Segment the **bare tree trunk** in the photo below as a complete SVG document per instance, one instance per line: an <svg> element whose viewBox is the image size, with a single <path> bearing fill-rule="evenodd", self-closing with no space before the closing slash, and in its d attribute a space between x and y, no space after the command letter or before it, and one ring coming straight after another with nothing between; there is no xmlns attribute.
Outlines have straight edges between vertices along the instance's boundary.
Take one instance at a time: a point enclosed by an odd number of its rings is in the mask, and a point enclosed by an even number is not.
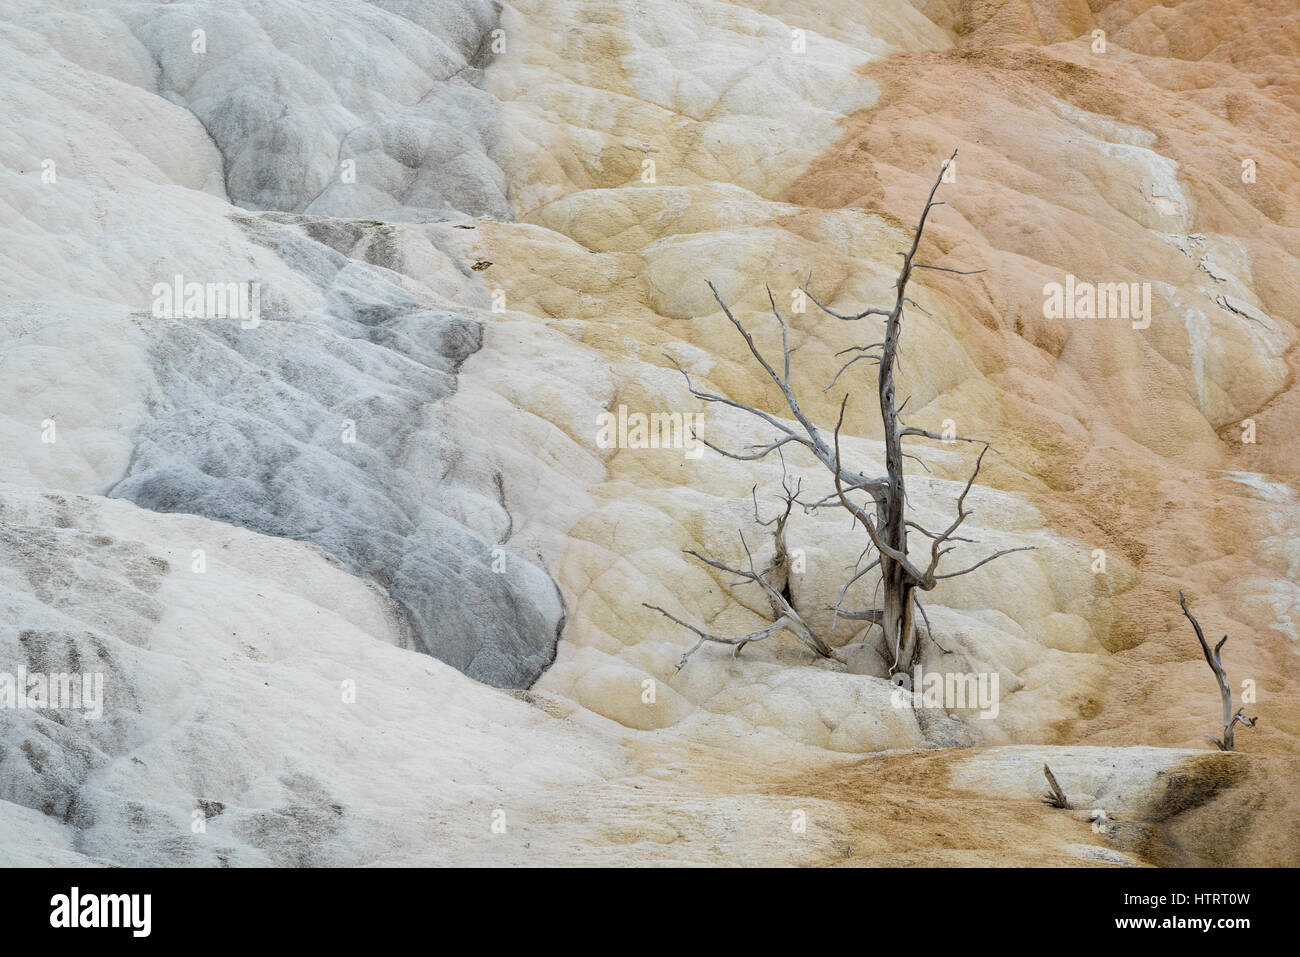
<svg viewBox="0 0 1300 957"><path fill-rule="evenodd" d="M1227 634L1217 643L1212 652L1197 620L1190 611L1181 590L1179 596L1181 608L1193 626L1207 663L1216 677L1220 692L1223 711L1223 738L1219 739L1211 737L1210 739L1220 750L1230 752L1234 750L1234 729L1238 722L1249 727L1254 727L1259 718L1255 717L1248 719L1244 717L1244 708L1233 710L1231 687L1221 660L1220 652L1228 638Z"/></svg>
<svg viewBox="0 0 1300 957"><path fill-rule="evenodd" d="M899 653L896 669L900 672L912 670L920 658L920 649L915 624L915 611L914 586L905 582L901 587L901 599L903 611L899 629Z"/></svg>
<svg viewBox="0 0 1300 957"><path fill-rule="evenodd" d="M915 624L915 588L932 589L940 576L935 575L943 544L965 517L959 500L959 517L946 532L935 535L906 520L906 497L902 438L909 435L941 438L924 430L904 426L896 399L894 372L897 361L905 304L917 305L906 293L913 269L926 269L968 275L982 270L966 271L914 262L930 210L939 204L933 200L949 164L955 159L956 152L942 166L921 214L908 251L900 253L904 260L895 284L896 296L891 309L868 309L856 315L842 315L831 310L804 290L820 309L840 319L855 321L874 315L885 318L884 341L843 351L858 353L840 368L828 389L835 384L842 372L859 359L868 358L878 363L878 400L884 435L886 466L885 483L872 493L876 506L877 534L871 534L880 554L883 593L881 622L892 675L909 672L920 656ZM907 561L907 531L909 523L933 540L932 561L924 573ZM877 536L889 547L880 550ZM870 351L879 347L879 356Z"/></svg>
<svg viewBox="0 0 1300 957"><path fill-rule="evenodd" d="M1072 806L1056 779L1049 766L1045 763L1043 767L1044 774L1050 787L1050 792L1043 797L1043 802L1057 808L1066 809L1072 809Z"/></svg>
<svg viewBox="0 0 1300 957"><path fill-rule="evenodd" d="M902 445L895 396L894 369L901 328L901 302L910 268L910 253L897 281L899 301L887 320L878 377L878 396L884 435L887 484L883 498L877 509L884 538L891 548L903 555L907 555L907 531L905 523L905 492ZM885 555L882 562L885 629L884 638L888 652L892 654L891 674L910 671L912 666L911 590L903 566Z"/></svg>

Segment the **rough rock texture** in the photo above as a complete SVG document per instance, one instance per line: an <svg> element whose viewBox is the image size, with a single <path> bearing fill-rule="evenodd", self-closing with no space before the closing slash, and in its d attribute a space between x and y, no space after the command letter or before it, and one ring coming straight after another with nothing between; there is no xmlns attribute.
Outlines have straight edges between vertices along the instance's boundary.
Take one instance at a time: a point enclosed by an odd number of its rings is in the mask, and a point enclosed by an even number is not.
<svg viewBox="0 0 1300 957"><path fill-rule="evenodd" d="M6 353L15 377L59 394L36 418L54 418L63 440L32 449L13 422L18 475L31 468L37 483L128 498L151 510L196 513L272 535L312 541L339 557L354 574L382 583L410 616L411 642L481 681L504 687L527 687L550 662L564 617L561 595L548 575L500 538L512 517L491 478L462 491L448 474L470 451L433 424L435 405L455 393L457 369L481 346L482 324L453 302L474 286L471 269L425 240L416 280L394 273L389 260L395 226L306 215L248 214L193 188L266 210L317 209L302 191L316 195L329 115L355 134L359 121L335 100L362 98L390 123L395 102L420 100L433 76L439 89L458 87L491 17L489 6L453 7L426 24L362 4L342 4L338 18L361 17L344 35L316 38L331 60L310 70L294 59L294 37L313 35L309 9L279 4L106 6L77 15L42 8L26 10L8 29L12 97L59 92L45 120L75 140L66 144L36 130L13 130L5 191L25 214L10 227L20 257L4 307L21 336ZM260 284L260 322L157 318L152 288L178 275L187 281ZM502 215L504 199L484 200L428 155L418 176L456 194L466 212ZM374 59L392 99L338 64L361 65L387 52L377 38L389 35L419 49L419 63ZM109 34L116 53L92 72L64 59L86 57L85 33ZM399 191L434 215L448 212L414 181ZM79 380L74 371L83 362L104 363L96 378ZM97 350L101 344L129 357L129 372ZM191 29L204 29L207 53L192 53ZM46 156L54 162L55 182L43 184L38 175ZM113 149L94 148L100 126ZM333 100L318 88L329 82L341 90ZM140 138L138 147L116 143L124 134ZM423 110L450 118L427 98ZM106 396L98 378L114 380Z"/></svg>
<svg viewBox="0 0 1300 957"><path fill-rule="evenodd" d="M330 2L0 3L0 442L0 668L101 670L108 704L99 723L56 711L0 711L0 861L266 864L449 863L1296 864L1300 466L1294 443L1300 280L1300 18L1293 2L800 2ZM937 587L925 605L943 647L926 645L925 668L998 675L998 715L894 708L873 630L837 624L848 669L816 661L789 635L748 647L739 661L708 647L676 670L688 635L640 604L645 600L727 633L759 628L767 606L681 553L687 547L739 562L738 528L762 550L748 495L771 507L780 465L597 444L601 411L697 412L666 352L709 388L776 412L780 407L703 284L711 278L767 351L779 347L763 283L788 315L800 282L837 307L883 304L928 183L953 147L960 159L926 236L926 261L985 273L920 277L905 325L900 386L910 424L992 440L957 563L1014 543L1037 546ZM790 581L793 603L819 627L863 544L836 517L795 515L788 536L806 564ZM811 310L790 315L797 395L814 421L834 422L836 353L871 334ZM1254 681L1259 727L1238 736L1241 755L1205 753L1219 698L1175 597L1181 587L1210 635L1230 634L1224 657L1234 683ZM262 322L155 318L152 288L178 274L197 282L260 282ZM1042 288L1069 275L1091 283L1150 283L1151 320L1048 318ZM970 450L939 445L908 473L915 519L933 528L969 474ZM844 452L869 472L883 459L868 373L841 379L853 391ZM1118 822L1109 832L1038 803L1044 759L1065 786ZM734 447L765 437L743 418L710 408L701 434ZM813 464L793 456L790 470L824 493Z"/></svg>

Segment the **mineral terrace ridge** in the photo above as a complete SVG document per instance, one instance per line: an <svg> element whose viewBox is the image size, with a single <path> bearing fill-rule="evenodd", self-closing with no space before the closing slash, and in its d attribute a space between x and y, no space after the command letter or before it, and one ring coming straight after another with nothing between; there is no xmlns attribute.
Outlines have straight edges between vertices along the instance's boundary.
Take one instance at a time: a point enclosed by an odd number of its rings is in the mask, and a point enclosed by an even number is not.
<svg viewBox="0 0 1300 957"><path fill-rule="evenodd" d="M1300 1L618 0L0 1L0 673L102 675L102 712L0 705L0 865L764 864L769 865L1300 865L1300 350ZM882 475L886 456L874 364L855 364L826 392L848 349L872 343L879 321L842 322L801 298L801 288L838 313L887 304L928 193L955 149L919 248L932 269L911 276L895 380L908 427L988 441L952 564L1028 545L924 593L923 672L983 675L997 707L900 707L880 626L832 611L867 541L841 510L791 510L782 595L835 652L820 658L787 629L742 650L705 643L651 605L711 634L746 635L772 623L768 600L687 551L736 567L772 560L771 517L787 480L817 498L835 492L822 465L800 450L742 462L690 444L765 446L772 430L738 407L700 401L687 386L793 421L720 302L778 364L785 317L793 396L828 438L849 392L839 444L855 468ZM979 448L939 441L907 447L908 518L943 529ZM1251 726L1220 752L1220 692L1178 598L1180 590L1222 659ZM875 583L863 577L842 607L868 607ZM1072 806L1048 805L1046 763Z"/></svg>

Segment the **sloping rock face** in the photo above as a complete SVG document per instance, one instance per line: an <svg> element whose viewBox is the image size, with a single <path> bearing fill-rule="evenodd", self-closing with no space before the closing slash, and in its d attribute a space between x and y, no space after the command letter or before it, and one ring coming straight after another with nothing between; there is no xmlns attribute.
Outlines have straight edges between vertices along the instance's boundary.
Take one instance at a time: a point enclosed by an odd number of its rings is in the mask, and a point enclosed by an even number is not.
<svg viewBox="0 0 1300 957"><path fill-rule="evenodd" d="M351 218L436 220L460 213L512 220L508 181L495 158L502 154L500 103L476 86L483 69L493 60L493 31L500 33L501 5L490 0L458 0L452 3L335 3L322 5L296 1L287 3L140 5L121 16L134 42L154 59L154 90L198 118L222 156L226 194L236 206ZM351 160L356 183L340 178L340 163ZM195 55L193 30L204 30L204 54Z"/></svg>
<svg viewBox="0 0 1300 957"><path fill-rule="evenodd" d="M76 322L78 334L129 341L137 374L117 381L117 397L144 409L107 427L118 454L106 462L77 462L96 416L46 411L63 433L35 468L79 470L78 481L54 487L125 497L150 510L198 514L275 536L312 541L340 559L353 574L381 583L409 616L411 643L477 679L500 687L526 687L550 663L564 618L562 600L553 580L525 556L507 556L496 527L509 524L508 510L489 482L460 491L445 475L465 453L452 431L439 436L432 409L455 392L458 368L481 346L482 324L453 303L473 271L426 242L421 281L397 275L384 261L393 226L314 216L349 205L325 194L342 152L372 191L343 190L358 211L392 217L409 200L426 219L468 214L510 218L502 172L466 138L494 124L471 80L497 14L489 4L450 5L415 17L359 3L336 7L341 35L319 35L321 61L305 65L293 38L318 34L311 5L113 6L77 14L31 9L10 28L16 99L51 87L64 93L48 118L72 144L15 129L12 160L9 190L28 217L59 222L29 252L27 282L67 269L43 304L79 301L76 321L56 310L10 353L18 376L33 376L26 353L39 348L53 380L102 416L96 385L69 377L85 343L61 338L51 352L33 340L55 341L55 323ZM255 319L185 316L187 283L258 286ZM148 142L124 157L74 133L100 128L116 139L134 122ZM96 71L76 67L90 33L115 51ZM96 259L114 272L111 290L97 267L78 272L67 265L78 256ZM53 183L39 180L40 159L21 152L38 146L51 154ZM169 172L153 167L154 138L168 151ZM31 243L30 226L14 223L14 244ZM27 293L15 292L6 306L16 316ZM134 120L147 107L153 122Z"/></svg>
<svg viewBox="0 0 1300 957"><path fill-rule="evenodd" d="M550 662L562 620L561 599L549 576L524 560L493 570L494 540L451 518L439 508L437 478L447 471L441 459L456 448L429 448L429 408L454 393L458 366L481 345L482 328L470 318L432 308L430 301L292 228L248 220L245 228L298 276L313 280L321 303L299 322L286 304L283 322L271 315L263 335L250 335L236 323L197 326L186 320L169 320L151 331L149 359L161 394L153 415L136 430L130 467L108 493L156 511L185 511L274 535L311 541L340 558L354 574L380 582L409 614L419 646L477 680L503 687L527 686Z"/></svg>
<svg viewBox="0 0 1300 957"><path fill-rule="evenodd" d="M0 709L0 860L20 862L147 864L596 863L1296 864L1300 606L1300 466L1293 443L1300 287L1300 22L1295 4L1202 0L1183 3L691 2L252 0L133 4L0 1L0 229L4 234L0 305L0 672L102 674L102 718L49 707ZM954 568L1003 547L1035 545L931 591L925 670L998 678L997 708L896 708L876 633L829 612L866 542L830 515L794 515L791 601L847 655L849 668L815 660L788 634L730 654L708 646L677 668L690 637L643 602L730 635L762 627L767 604L681 552L692 548L732 565L771 554L749 496L771 510L783 465L605 439L601 414L704 415L700 435L731 449L771 440L752 420L692 400L669 355L706 388L779 415L785 410L704 284L711 279L769 357L780 352L764 284L789 320L795 391L809 417L830 428L846 390L845 456L869 473L884 461L871 374L853 369L826 393L843 349L873 341L872 329L800 308L800 284L839 311L885 304L925 193L954 147L959 157L926 233L923 261L983 273L915 278L898 378L910 425L991 440ZM1175 596L1182 588L1210 634L1230 634L1224 660L1260 725L1237 736L1242 755L1197 756L1218 715L1218 695ZM908 472L915 521L943 528L974 461L968 449L939 444ZM1044 759L1065 786L1117 822L1108 833L1036 803ZM1099 290L1104 316L1050 306L1051 286ZM811 460L785 459L813 498L831 490ZM876 583L864 578L845 605L869 606ZM1212 822L1241 821L1225 843ZM794 811L818 825L793 835Z"/></svg>

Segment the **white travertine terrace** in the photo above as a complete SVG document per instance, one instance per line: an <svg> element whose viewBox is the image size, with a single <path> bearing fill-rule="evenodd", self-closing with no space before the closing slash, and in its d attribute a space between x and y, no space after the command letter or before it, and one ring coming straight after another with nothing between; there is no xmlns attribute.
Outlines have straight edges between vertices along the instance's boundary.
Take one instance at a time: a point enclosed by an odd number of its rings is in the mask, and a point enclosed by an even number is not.
<svg viewBox="0 0 1300 957"><path fill-rule="evenodd" d="M1175 597L1188 589L1209 632L1229 633L1229 671L1258 682L1260 727L1238 737L1259 780L1296 772L1300 566L1294 391L1300 274L1298 30L1281 3L1252 5L1278 56L1215 3L988 3L983 17L934 0L690 2L250 0L168 3L0 2L0 670L103 671L106 716L0 710L0 862L113 864L750 863L1169 863L1141 842L1109 844L1083 821L1035 816L1044 760L1084 799L1137 819L1161 799L1160 771L1194 766L1219 702ZM770 548L751 516L750 487L770 510L781 467L659 449L598 448L596 416L607 410L699 412L664 352L710 388L777 412L775 397L704 286L710 278L768 351L780 348L763 283L786 313L803 279L840 307L882 304L938 163L958 146L957 176L925 237L930 262L987 270L978 277L925 276L906 322L901 383L912 425L987 436L998 450L981 474L957 565L1012 544L1034 544L924 597L937 637L926 668L999 675L998 717L897 709L870 628L831 619L830 606L865 542L838 515L796 515L788 535L807 560L792 599L847 654L849 668L815 660L788 634L729 655L707 647L676 670L689 636L641 602L736 635L762 626L766 605L682 553L686 548L741 562L740 538ZM806 410L829 429L838 405L834 354L870 333L810 310L790 317L797 387ZM1089 282L1151 284L1151 324L1045 318L1042 287L1069 274ZM152 288L178 274L196 282L260 282L261 324L154 317ZM908 475L917 521L942 525L973 461L968 449L938 445ZM883 460L870 374L854 375L845 451L868 472ZM1235 862L1294 862L1300 850L1272 824L1247 831ZM750 420L709 407L703 435L733 448L765 439ZM938 804L977 800L1004 845ZM889 806L922 802L916 830L887 831ZM791 458L791 472L825 493L812 462ZM792 807L823 825L792 841ZM1108 31L1110 54L1088 51L1096 27ZM1255 185L1238 177L1246 154L1260 163ZM1245 418L1256 421L1258 445L1239 442Z"/></svg>

